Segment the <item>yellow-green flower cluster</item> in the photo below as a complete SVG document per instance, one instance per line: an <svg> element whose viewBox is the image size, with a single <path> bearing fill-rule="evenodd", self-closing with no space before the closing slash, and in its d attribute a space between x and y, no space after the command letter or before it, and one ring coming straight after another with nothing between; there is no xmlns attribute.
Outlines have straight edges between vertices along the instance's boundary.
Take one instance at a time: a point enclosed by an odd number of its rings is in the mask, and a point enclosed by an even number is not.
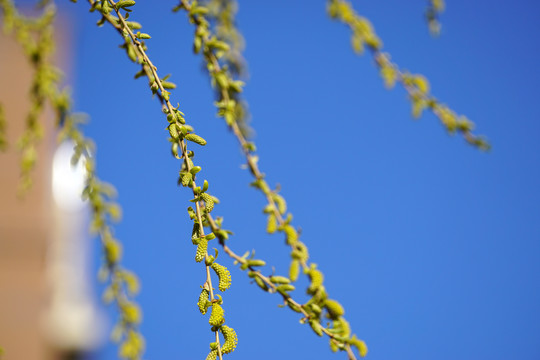
<svg viewBox="0 0 540 360"><path fill-rule="evenodd" d="M205 238L201 238L198 243L196 253L195 260L196 262L200 262L205 259L205 258L207 254L208 242Z"/></svg>
<svg viewBox="0 0 540 360"><path fill-rule="evenodd" d="M145 347L145 343L144 339L139 332L133 331L134 330L129 330L125 338L122 342L120 346L119 352L119 356L124 359L140 359Z"/></svg>
<svg viewBox="0 0 540 360"><path fill-rule="evenodd" d="M224 311L220 304L219 304L215 302L212 305L212 309L211 314L209 319L209 323L210 325L218 327L222 325L225 321L224 315Z"/></svg>
<svg viewBox="0 0 540 360"><path fill-rule="evenodd" d="M229 271L225 266L221 265L216 262L214 262L211 266L217 275L219 279L219 290L223 292L224 291L230 288L231 282L231 275Z"/></svg>
<svg viewBox="0 0 540 360"><path fill-rule="evenodd" d="M237 345L238 341L237 335L233 328L231 328L225 325L223 325L220 329L224 337L225 341L221 349L222 353L226 354L230 353L234 351Z"/></svg>
<svg viewBox="0 0 540 360"><path fill-rule="evenodd" d="M197 305L198 305L199 310L203 315L206 314L208 308L210 304L208 300L209 296L209 292L207 289L203 288L200 294Z"/></svg>
<svg viewBox="0 0 540 360"><path fill-rule="evenodd" d="M206 360L216 360L218 355L218 351L216 350L211 350L208 355L207 354Z"/></svg>

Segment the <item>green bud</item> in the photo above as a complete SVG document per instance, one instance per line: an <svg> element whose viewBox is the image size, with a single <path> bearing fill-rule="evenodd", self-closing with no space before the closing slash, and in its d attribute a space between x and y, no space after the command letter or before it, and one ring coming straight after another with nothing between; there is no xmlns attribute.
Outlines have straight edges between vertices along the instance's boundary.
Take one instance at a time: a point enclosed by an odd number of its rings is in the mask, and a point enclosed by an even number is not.
<svg viewBox="0 0 540 360"><path fill-rule="evenodd" d="M254 279L257 284L262 290L267 291L268 291L268 287L267 285L260 277L256 276L255 275Z"/></svg>
<svg viewBox="0 0 540 360"><path fill-rule="evenodd" d="M251 267L264 266L266 265L266 262L262 260L258 260L256 259L254 260L247 260L247 262L246 262L250 268Z"/></svg>
<svg viewBox="0 0 540 360"><path fill-rule="evenodd" d="M291 263L290 265L289 272L289 277L291 281L295 282L298 278L300 270L300 264L298 260L294 259Z"/></svg>
<svg viewBox="0 0 540 360"><path fill-rule="evenodd" d="M295 290L295 288L293 285L289 284L285 284L283 285L279 285L275 290L284 296L288 296L288 292L291 291Z"/></svg>
<svg viewBox="0 0 540 360"><path fill-rule="evenodd" d="M330 299L326 299L324 305L328 313L328 316L332 319L336 319L344 315L344 309L340 303L334 300Z"/></svg>
<svg viewBox="0 0 540 360"><path fill-rule="evenodd" d="M193 175L194 175L202 170L203 169L199 166L193 166L190 171Z"/></svg>
<svg viewBox="0 0 540 360"><path fill-rule="evenodd" d="M136 38L143 39L151 39L151 36L149 34L145 33L137 32L136 36L138 37Z"/></svg>
<svg viewBox="0 0 540 360"><path fill-rule="evenodd" d="M189 141L191 141L203 146L206 145L207 142L201 137L195 134L192 133L190 134L185 135L185 139Z"/></svg>
<svg viewBox="0 0 540 360"><path fill-rule="evenodd" d="M323 336L322 326L321 325L318 321L314 320L310 320L309 323L314 332L319 336Z"/></svg>
<svg viewBox="0 0 540 360"><path fill-rule="evenodd" d="M132 0L121 0L116 3L116 7L119 8L129 7L135 5L136 2Z"/></svg>
<svg viewBox="0 0 540 360"><path fill-rule="evenodd" d="M142 28L142 26L141 24L137 22L127 21L126 23L129 28L133 30L138 30Z"/></svg>
<svg viewBox="0 0 540 360"><path fill-rule="evenodd" d="M271 276L270 279L271 282L275 284L288 284L290 283L290 279L286 277L282 276Z"/></svg>

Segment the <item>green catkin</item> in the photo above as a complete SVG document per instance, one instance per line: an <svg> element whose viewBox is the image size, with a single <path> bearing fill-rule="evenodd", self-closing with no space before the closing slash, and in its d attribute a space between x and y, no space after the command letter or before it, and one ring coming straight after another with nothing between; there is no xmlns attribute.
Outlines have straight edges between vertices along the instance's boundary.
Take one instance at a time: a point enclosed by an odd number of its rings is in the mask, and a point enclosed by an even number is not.
<svg viewBox="0 0 540 360"><path fill-rule="evenodd" d="M214 200L212 196L207 193L202 193L201 196L202 199L205 203L205 208L208 213L209 213L213 210L214 206Z"/></svg>
<svg viewBox="0 0 540 360"><path fill-rule="evenodd" d="M288 284L291 282L289 278L282 276L271 276L270 279L271 282L275 284Z"/></svg>
<svg viewBox="0 0 540 360"><path fill-rule="evenodd" d="M140 359L142 353L145 346L144 338L138 333L134 331L129 331L125 339L120 346L119 351L119 357L126 359Z"/></svg>
<svg viewBox="0 0 540 360"><path fill-rule="evenodd" d="M220 326L225 322L224 315L224 311L222 307L218 304L217 303L213 303L212 307L211 316L210 314L209 324L213 326Z"/></svg>
<svg viewBox="0 0 540 360"><path fill-rule="evenodd" d="M225 341L224 345L221 349L222 353L226 354L234 351L237 345L238 340L237 335L233 328L231 328L225 325L221 326L221 331L224 337Z"/></svg>
<svg viewBox="0 0 540 360"><path fill-rule="evenodd" d="M296 243L298 239L298 234L296 230L295 230L293 226L287 224L286 226L285 224L283 231L285 232L286 238L286 242L287 244L292 245Z"/></svg>
<svg viewBox="0 0 540 360"><path fill-rule="evenodd" d="M326 299L324 305L328 313L328 316L332 319L336 319L344 315L345 312L343 306L338 302L334 300L330 299Z"/></svg>
<svg viewBox="0 0 540 360"><path fill-rule="evenodd" d="M330 339L329 343L331 351L333 352L337 352L339 349L338 345L335 343L337 342L332 339Z"/></svg>
<svg viewBox="0 0 540 360"><path fill-rule="evenodd" d="M274 194L273 199L277 206L278 210L281 215L284 215L286 211L287 208L285 200L283 197L277 194Z"/></svg>
<svg viewBox="0 0 540 360"><path fill-rule="evenodd" d="M266 283L260 278L257 276L255 276L254 279L258 286L265 291L268 291L268 287Z"/></svg>
<svg viewBox="0 0 540 360"><path fill-rule="evenodd" d="M300 270L300 264L298 260L294 259L291 263L290 265L289 272L289 277L292 282L295 282L298 278Z"/></svg>
<svg viewBox="0 0 540 360"><path fill-rule="evenodd" d="M114 264L118 263L121 259L122 255L122 245L117 241L112 239L108 239L104 242L104 246L105 258L108 264Z"/></svg>
<svg viewBox="0 0 540 360"><path fill-rule="evenodd" d="M207 306L209 294L209 291L206 289L202 289L201 293L199 297L197 305L198 305L199 310L203 315L206 314L208 306L207 308Z"/></svg>
<svg viewBox="0 0 540 360"><path fill-rule="evenodd" d="M216 350L211 350L209 354L207 355L206 360L215 360L217 359L218 351Z"/></svg>
<svg viewBox="0 0 540 360"><path fill-rule="evenodd" d="M276 291L283 295L284 296L289 297L289 296L288 292L291 291L295 290L295 286L290 284L285 284L277 286Z"/></svg>
<svg viewBox="0 0 540 360"><path fill-rule="evenodd" d="M192 174L188 172L187 172L180 174L181 178L181 182L182 186L187 187L192 179Z"/></svg>
<svg viewBox="0 0 540 360"><path fill-rule="evenodd" d="M204 238L201 238L197 246L197 249L195 259L196 262L201 262L205 257L207 253L208 242L209 241Z"/></svg>
<svg viewBox="0 0 540 360"><path fill-rule="evenodd" d="M368 351L367 344L366 346L365 342L357 338L356 335L352 335L354 336L350 339L350 343L353 347L354 345L358 350L361 357L365 357Z"/></svg>
<svg viewBox="0 0 540 360"><path fill-rule="evenodd" d="M229 271L226 267L215 262L214 262L211 267L216 273L219 279L219 284L218 286L220 291L224 291L230 288L231 282L231 275Z"/></svg>
<svg viewBox="0 0 540 360"><path fill-rule="evenodd" d="M312 267L307 273L311 281L310 285L307 291L309 295L310 294L313 294L317 292L317 289L321 287L323 283L324 277L322 273L313 266Z"/></svg>
<svg viewBox="0 0 540 360"><path fill-rule="evenodd" d="M351 332L350 325L343 317L339 317L338 319L333 321L333 326L334 330L338 331L338 335L342 337L347 338L350 336Z"/></svg>
<svg viewBox="0 0 540 360"><path fill-rule="evenodd" d="M141 322L142 316L141 310L137 304L130 302L126 302L126 303L120 305L121 307L122 317L126 323L138 324Z"/></svg>
<svg viewBox="0 0 540 360"><path fill-rule="evenodd" d="M266 231L270 234L274 233L277 229L277 221L275 216L272 212L268 217L267 226Z"/></svg>
<svg viewBox="0 0 540 360"><path fill-rule="evenodd" d="M318 321L314 320L310 320L309 323L313 331L319 336L323 336L322 326L321 325Z"/></svg>

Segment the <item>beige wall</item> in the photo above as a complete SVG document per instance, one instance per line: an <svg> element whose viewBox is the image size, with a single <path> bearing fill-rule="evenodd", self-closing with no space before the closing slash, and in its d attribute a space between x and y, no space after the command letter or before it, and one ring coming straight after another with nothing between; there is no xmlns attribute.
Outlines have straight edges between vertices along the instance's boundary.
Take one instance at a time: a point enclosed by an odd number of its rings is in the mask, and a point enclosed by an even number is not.
<svg viewBox="0 0 540 360"><path fill-rule="evenodd" d="M17 139L24 131L25 112L29 104L27 97L31 79L31 70L19 46L12 39L0 34L0 101L3 105L8 124L7 129L9 145L7 152L0 154L0 345L4 350L4 360L37 360L57 358L47 346L42 325L42 317L48 301L48 291L44 274L47 245L49 241L53 222L51 196L51 159L55 141L52 136L53 121L50 111L41 120L45 125L46 135L38 147L39 158L37 167L33 174L34 185L22 200L16 196L19 177L19 162L20 156L16 145Z"/></svg>

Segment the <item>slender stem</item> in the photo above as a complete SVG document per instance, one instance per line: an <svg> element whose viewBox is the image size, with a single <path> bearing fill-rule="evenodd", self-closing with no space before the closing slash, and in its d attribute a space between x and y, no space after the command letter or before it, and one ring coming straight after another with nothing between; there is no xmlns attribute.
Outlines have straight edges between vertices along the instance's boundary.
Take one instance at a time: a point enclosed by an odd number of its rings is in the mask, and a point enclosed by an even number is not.
<svg viewBox="0 0 540 360"><path fill-rule="evenodd" d="M153 65L143 46L131 29L117 7L113 0L107 0L112 6L118 18L120 24L117 23L113 17L108 14L104 14L105 19L115 27L122 36L125 31L129 36L133 45L137 48L139 54L142 58L143 68L149 78L153 78L155 83L158 87L160 91L158 95L161 102L167 109L169 113L174 113L174 108L168 99L163 95L166 91L157 72L157 67ZM187 171L191 170L192 166L188 159L187 143L182 139L179 144ZM196 202L196 214L199 225L199 237L205 237L200 203ZM205 264L206 276L206 283L208 286L211 300L215 300L210 271L210 267ZM217 329L215 333L218 350L219 359L222 360L222 355L220 347L219 331ZM197 187L195 180L193 179L191 188L194 196L198 195L195 190ZM96 0L87 0L92 6ZM206 251L205 259L209 258ZM151 73L152 77L149 76Z"/></svg>

